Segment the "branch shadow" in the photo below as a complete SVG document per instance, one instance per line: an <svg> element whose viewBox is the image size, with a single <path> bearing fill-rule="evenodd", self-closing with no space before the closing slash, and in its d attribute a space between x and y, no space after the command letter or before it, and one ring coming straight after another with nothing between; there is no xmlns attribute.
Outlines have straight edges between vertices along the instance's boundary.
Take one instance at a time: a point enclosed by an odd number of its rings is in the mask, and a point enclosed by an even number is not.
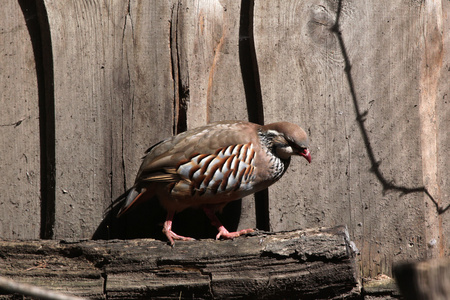
<svg viewBox="0 0 450 300"><path fill-rule="evenodd" d="M342 10L342 0L339 0L336 15L336 20L334 24L330 29L333 34L337 37L342 54L344 59L345 65L344 71L347 79L355 111L357 121L366 149L371 165L370 171L374 174L383 187L383 192L392 191L397 191L404 195L413 193L422 192L426 194L434 204L439 215L444 213L450 209L450 204L445 207L441 207L425 186L412 188L395 184L384 177L379 167L381 162L376 160L375 156L368 134L368 132L365 126L366 116L368 115L368 111L361 111L358 101L351 71L352 67L343 38L339 22Z"/></svg>

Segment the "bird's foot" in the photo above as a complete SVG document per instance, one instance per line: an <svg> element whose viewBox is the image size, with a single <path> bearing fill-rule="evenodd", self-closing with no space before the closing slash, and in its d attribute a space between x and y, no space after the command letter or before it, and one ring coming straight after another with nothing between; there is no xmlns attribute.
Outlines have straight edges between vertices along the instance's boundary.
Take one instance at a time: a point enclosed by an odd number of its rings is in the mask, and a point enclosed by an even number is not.
<svg viewBox="0 0 450 300"><path fill-rule="evenodd" d="M174 246L175 242L174 242L175 240L188 241L192 241L196 240L194 238L182 236L177 234L171 230L167 230L163 229L163 233L165 234L168 239L171 246Z"/></svg>
<svg viewBox="0 0 450 300"><path fill-rule="evenodd" d="M165 234L169 241L171 246L173 247L175 243L174 240L191 241L195 240L195 239L190 237L186 237L179 235L172 231L172 223L173 213L169 213L168 217L164 224L162 232Z"/></svg>
<svg viewBox="0 0 450 300"><path fill-rule="evenodd" d="M234 232L230 232L223 226L221 226L218 228L219 232L216 236L216 240L217 240L222 237L224 239L233 239L242 235L249 233L254 232L254 229L246 229Z"/></svg>

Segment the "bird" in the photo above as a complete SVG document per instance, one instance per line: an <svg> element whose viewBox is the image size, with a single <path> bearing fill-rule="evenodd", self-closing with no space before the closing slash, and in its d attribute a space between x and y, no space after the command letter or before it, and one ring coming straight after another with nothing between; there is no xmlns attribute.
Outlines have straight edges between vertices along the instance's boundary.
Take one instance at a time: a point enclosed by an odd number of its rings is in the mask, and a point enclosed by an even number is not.
<svg viewBox="0 0 450 300"><path fill-rule="evenodd" d="M174 215L190 207L202 209L218 231L216 239L231 239L253 232L255 229L246 229L230 233L222 224L216 215L230 202L267 188L281 178L290 164L291 156L301 156L311 163L308 134L299 126L289 122L278 122L264 125L243 121L219 121L183 132L154 144L145 153L133 186L129 189L123 204L118 213L118 218L140 204L149 200L156 196L167 214L162 230L172 247L176 240L186 241L195 239L176 234L172 229Z"/></svg>

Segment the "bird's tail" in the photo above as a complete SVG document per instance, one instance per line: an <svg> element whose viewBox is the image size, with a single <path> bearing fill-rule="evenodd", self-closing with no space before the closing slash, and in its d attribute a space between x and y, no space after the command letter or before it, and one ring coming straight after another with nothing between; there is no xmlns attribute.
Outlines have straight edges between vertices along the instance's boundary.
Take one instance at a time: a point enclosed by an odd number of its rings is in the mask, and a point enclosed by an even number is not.
<svg viewBox="0 0 450 300"><path fill-rule="evenodd" d="M146 188L143 188L139 190L136 189L136 187L133 187L129 190L123 205L119 211L116 217L120 217L125 213L135 207L139 204L144 202L153 197L153 193L149 192Z"/></svg>

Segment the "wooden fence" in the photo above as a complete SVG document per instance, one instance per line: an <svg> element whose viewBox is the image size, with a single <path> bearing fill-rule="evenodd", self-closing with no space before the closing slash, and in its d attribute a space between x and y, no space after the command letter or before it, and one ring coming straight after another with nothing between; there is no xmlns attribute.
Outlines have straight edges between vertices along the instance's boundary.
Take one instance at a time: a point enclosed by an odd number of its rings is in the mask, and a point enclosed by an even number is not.
<svg viewBox="0 0 450 300"><path fill-rule="evenodd" d="M346 224L359 250L363 276L390 275L392 262L449 255L450 135L450 2L445 0L335 1L316 0L240 1L193 0L163 1L85 1L19 0L4 2L0 15L0 76L1 98L0 125L0 168L3 180L0 184L0 239L90 239L98 229L108 206L132 184L143 154L148 147L161 139L189 128L222 119L248 119L258 123L283 120L297 123L307 130L311 138L313 162L308 166L303 160L294 160L286 175L264 195L252 196L233 206L240 215L239 228L256 226L274 231Z"/></svg>

